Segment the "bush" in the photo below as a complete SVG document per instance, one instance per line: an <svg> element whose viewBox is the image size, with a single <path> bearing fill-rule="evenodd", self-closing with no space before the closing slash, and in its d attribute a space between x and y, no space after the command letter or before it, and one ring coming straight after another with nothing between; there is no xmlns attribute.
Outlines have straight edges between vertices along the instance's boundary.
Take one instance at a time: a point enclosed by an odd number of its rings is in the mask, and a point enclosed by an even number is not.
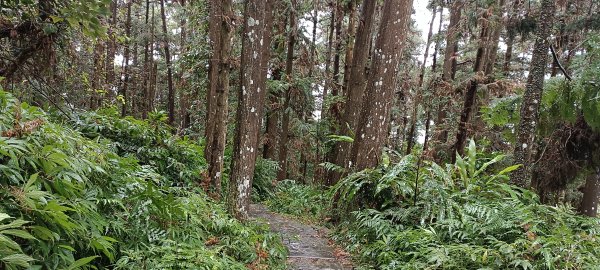
<svg viewBox="0 0 600 270"><path fill-rule="evenodd" d="M265 203L272 211L295 216L314 222L324 221L326 215L327 205L330 197L328 193L321 188L299 184L292 180L285 180L278 183L272 196L267 199Z"/></svg>
<svg viewBox="0 0 600 270"><path fill-rule="evenodd" d="M497 173L489 172L492 165L500 161L503 156L482 160L477 158L475 144L471 141L466 158L459 157L455 164L442 167L432 162L420 169L418 178L414 157L408 156L394 166L355 173L342 180L334 189L346 203L370 197L375 198L350 210L349 217L341 224L337 233L337 239L346 242L349 250L359 254L360 262L381 269L597 269L600 264L598 245L599 220L578 216L567 206L554 207L541 204L533 192L506 184L507 174L518 166L509 167Z"/></svg>
<svg viewBox="0 0 600 270"><path fill-rule="evenodd" d="M251 224L245 225L228 216L222 205L212 202L203 191L191 185L204 166L200 148L187 140L170 136L169 131L160 122L142 121L131 118L122 119L104 112L82 114L74 125L80 132L48 120L46 113L17 100L5 92L0 92L0 195L0 269L71 269L82 268L152 269L242 269L247 265L259 268L280 269L284 268L285 249L278 238L269 233L267 228Z"/></svg>

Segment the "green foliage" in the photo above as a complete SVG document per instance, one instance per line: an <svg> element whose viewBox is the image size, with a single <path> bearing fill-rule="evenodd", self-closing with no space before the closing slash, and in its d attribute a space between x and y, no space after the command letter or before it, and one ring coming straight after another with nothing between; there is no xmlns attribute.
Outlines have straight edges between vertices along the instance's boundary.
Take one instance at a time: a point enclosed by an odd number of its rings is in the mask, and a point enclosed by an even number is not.
<svg viewBox="0 0 600 270"><path fill-rule="evenodd" d="M265 203L272 211L295 216L313 222L321 221L326 215L327 205L330 195L319 187L308 186L299 184L292 180L285 180L277 183L276 189L272 196L267 199Z"/></svg>
<svg viewBox="0 0 600 270"><path fill-rule="evenodd" d="M87 35L93 37L100 37L106 35L106 29L101 22L99 16L103 16L108 14L111 0L105 0L51 1L29 0L15 0L11 1L4 1L0 2L0 7L5 13L5 17L17 23L21 21L29 21L39 23L45 34L54 34L62 24L67 23L69 27L82 30ZM46 21L39 21L46 16L50 18Z"/></svg>
<svg viewBox="0 0 600 270"><path fill-rule="evenodd" d="M349 250L359 254L360 262L380 269L594 269L599 265L597 244L600 227L598 220L578 216L567 206L554 207L540 204L535 193L506 184L507 174L518 167L512 166L495 173L491 171L492 165L500 161L502 156L481 160L472 141L465 157L459 157L455 164L443 167L431 162L420 169L417 183L415 157L407 156L394 166L355 173L342 180L335 188L342 200L359 200L361 204L340 227L337 234L338 239L346 242ZM374 198L366 203L362 202L370 196Z"/></svg>
<svg viewBox="0 0 600 270"><path fill-rule="evenodd" d="M96 268L142 269L241 269L246 265L274 269L280 269L286 254L280 240L268 233L268 228L239 222L227 215L222 205L212 202L204 192L192 185L204 165L201 155L202 149L188 140L173 137L162 123L160 113L147 122L129 118L121 119L107 112L81 114L73 125L83 133L49 121L43 112L26 104L22 104L5 92L0 93L0 198L0 268L65 269Z"/></svg>
<svg viewBox="0 0 600 270"><path fill-rule="evenodd" d="M24 227L28 222L19 219L6 223L12 219L9 215L0 212L0 262L6 265L7 269L19 269L16 267L28 267L30 262L35 260L29 256L24 254L19 244L10 238L14 237L21 239L36 240L30 233L26 231Z"/></svg>
<svg viewBox="0 0 600 270"><path fill-rule="evenodd" d="M73 126L81 131L83 135L93 140L104 139L111 140L110 146L121 156L135 156L141 164L153 166L158 173L169 178L173 182L179 184L188 184L200 182L200 173L207 168L203 155L203 148L192 142L187 138L180 138L172 136L170 127L166 123L167 117L164 112L155 112L150 114L147 121L136 119L132 117L120 118L117 109L113 107L96 112L87 112L78 116L77 120L73 122Z"/></svg>
<svg viewBox="0 0 600 270"><path fill-rule="evenodd" d="M263 201L268 198L272 196L275 187L274 182L276 179L279 168L278 162L268 159L258 158L256 164L254 173L253 186L253 192L252 196L254 201Z"/></svg>

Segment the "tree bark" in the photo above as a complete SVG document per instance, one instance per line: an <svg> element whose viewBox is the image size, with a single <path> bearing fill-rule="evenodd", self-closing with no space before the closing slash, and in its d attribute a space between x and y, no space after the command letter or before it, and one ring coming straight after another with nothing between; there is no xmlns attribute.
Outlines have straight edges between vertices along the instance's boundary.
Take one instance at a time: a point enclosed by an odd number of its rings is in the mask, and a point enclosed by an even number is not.
<svg viewBox="0 0 600 270"><path fill-rule="evenodd" d="M149 102L151 78L150 76L152 67L150 61L150 47L151 45L148 36L149 21L150 15L150 0L146 0L145 17L145 27L146 35L144 35L144 68L143 79L142 104L142 109L141 107L142 114L142 118L145 119L147 118L149 110L150 102Z"/></svg>
<svg viewBox="0 0 600 270"><path fill-rule="evenodd" d="M511 69L511 65L513 49L514 40L516 35L514 28L513 30L513 26L515 19L516 15L520 8L522 0L514 0L512 8L509 14L506 29L507 30L506 51L504 57L504 61L502 70L504 77L509 77Z"/></svg>
<svg viewBox="0 0 600 270"><path fill-rule="evenodd" d="M446 47L443 66L442 80L446 82L450 82L454 80L456 72L458 44L458 34L460 25L461 13L464 4L464 0L454 0L450 12L450 20L446 40ZM448 128L447 110L450 104L449 97L445 97L449 100L440 100L438 110L438 114L436 122L436 126L438 126L437 136L437 140L444 143L447 142L449 133Z"/></svg>
<svg viewBox="0 0 600 270"><path fill-rule="evenodd" d="M426 44L423 60L423 62L421 66L421 71L420 71L418 87L422 87L424 79L426 67L426 63L429 55L429 49L432 41L433 27L437 12L437 6L432 9L432 15L429 27Z"/></svg>
<svg viewBox="0 0 600 270"><path fill-rule="evenodd" d="M169 37L170 33L168 32L166 18L165 9L164 4L165 0L160 0L161 8L162 28L164 36L163 43L165 54L165 59L167 67L168 100L168 121L169 125L173 126L175 119L175 90L173 84L173 74L172 70L170 50L169 41Z"/></svg>
<svg viewBox="0 0 600 270"><path fill-rule="evenodd" d="M490 30L488 21L489 17L489 13L485 10L482 18L481 29L478 48L473 68L473 76L470 80L468 86L464 99L463 108L461 112L455 143L452 148L451 157L452 163L455 163L457 154L462 156L463 155L469 131L468 125L476 102L478 85L481 78L478 78L483 74L478 74L484 69L486 58L490 34Z"/></svg>
<svg viewBox="0 0 600 270"><path fill-rule="evenodd" d="M346 43L345 57L344 64L344 76L342 88L342 94L347 98L347 93L353 61L352 62L354 49L356 32L356 6L355 0L352 0L348 2L346 9L346 13L348 14L348 24L345 37Z"/></svg>
<svg viewBox="0 0 600 270"><path fill-rule="evenodd" d="M536 30L536 38L527 82L520 113L521 116L517 131L517 138L514 148L514 163L524 165L512 173L511 178L512 183L521 187L526 188L530 187L531 177L531 168L530 157L534 146L536 129L539 118L539 106L543 92L544 78L547 64L549 44L548 41L552 31L552 24L554 20L555 6L554 0L542 0L541 5L541 13L538 19L538 26Z"/></svg>
<svg viewBox="0 0 600 270"><path fill-rule="evenodd" d="M107 44L105 70L106 68L105 87L104 87L107 92L107 97L110 101L114 96L113 92L115 85L115 56L117 47L116 38L117 20L118 22L117 11L117 1L113 0L110 7L111 9L110 24L108 34L109 32L109 40Z"/></svg>
<svg viewBox="0 0 600 270"><path fill-rule="evenodd" d="M343 111L341 129L341 134L347 136L352 136L352 133L356 130L360 116L358 108L360 108L365 90L368 65L369 48L373 30L376 0L365 0L362 5L358 27L354 44L355 48L353 52L352 63L351 65L346 96L346 100ZM347 142L339 142L334 149L335 163L343 167L349 167L350 155L352 144ZM328 185L334 185L342 175L338 172L332 172L329 178Z"/></svg>
<svg viewBox="0 0 600 270"><path fill-rule="evenodd" d="M129 70L130 44L128 42L125 46L124 52L123 71L122 69L123 75L123 81L121 90L121 94L123 98L123 102L122 107L121 114L123 117L127 115L127 105L130 101L128 99L128 88L130 75ZM127 3L127 14L125 28L125 33L127 37L131 36L131 10L132 2Z"/></svg>
<svg viewBox="0 0 600 270"><path fill-rule="evenodd" d="M286 71L285 69L286 81L288 82L289 86L285 94L285 99L282 111L283 116L282 119L282 124L281 135L279 139L279 150L278 154L279 166L279 170L277 176L277 180L280 181L287 178L287 163L288 155L289 133L289 129L291 114L290 101L292 97L294 89L292 76L293 70L294 52L296 29L296 0L291 0L291 4L289 16L289 28L286 58Z"/></svg>
<svg viewBox="0 0 600 270"><path fill-rule="evenodd" d="M596 172L589 175L586 180L585 188L581 205L579 209L579 213L586 216L592 217L596 217L598 212L598 202L600 199L600 168L596 170Z"/></svg>
<svg viewBox="0 0 600 270"><path fill-rule="evenodd" d="M396 76L401 55L406 43L408 25L412 8L412 0L405 1L399 0L385 0L381 23L375 45L372 65L369 75L368 86L361 111L361 116L359 121L356 140L352 149L352 161L357 170L374 167L379 163L382 151L386 141L388 128L390 120L390 113L394 92L396 88Z"/></svg>
<svg viewBox="0 0 600 270"><path fill-rule="evenodd" d="M273 0L249 0L244 2L244 17L240 74L240 87L238 91L238 106L236 116L236 126L229 189L228 209L233 216L241 220L247 220L250 197L258 148L258 142L266 91L267 65L270 51L272 15L270 9L273 4Z"/></svg>
<svg viewBox="0 0 600 270"><path fill-rule="evenodd" d="M418 86L416 90L411 114L410 125L408 133L406 137L406 150L405 152L408 156L412 151L413 146L414 148L415 140L416 126L418 114L418 110L422 100L422 90L426 68L426 64L429 54L429 49L432 41L433 27L437 12L437 6L432 9L432 15L429 27L423 61L421 68L419 77Z"/></svg>
<svg viewBox="0 0 600 270"><path fill-rule="evenodd" d="M230 64L231 45L233 11L231 0L212 0L212 4L210 14L211 19L209 24L216 24L216 26L209 26L209 29L218 32L210 34L217 39L213 43L211 61L214 61L211 67L215 69L216 76L209 81L209 89L214 87L216 96L214 120L214 126L212 130L212 140L207 142L210 146L208 170L211 181L211 185L213 197L220 198L221 190L221 184L224 161L224 153L226 142L228 111L229 76Z"/></svg>

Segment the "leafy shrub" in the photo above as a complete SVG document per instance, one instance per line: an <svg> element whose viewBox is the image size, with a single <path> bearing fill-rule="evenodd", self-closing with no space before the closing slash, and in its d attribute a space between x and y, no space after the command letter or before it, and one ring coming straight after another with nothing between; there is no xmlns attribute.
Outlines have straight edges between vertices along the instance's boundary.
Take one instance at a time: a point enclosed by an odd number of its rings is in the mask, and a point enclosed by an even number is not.
<svg viewBox="0 0 600 270"><path fill-rule="evenodd" d="M361 262L379 269L596 269L600 264L597 235L600 231L599 220L578 216L567 206L554 207L540 204L535 193L506 184L507 174L518 167L511 166L495 174L489 171L493 164L500 161L504 156L483 160L478 159L475 144L471 142L465 158L458 157L456 164L441 167L433 162L420 169L418 178L414 157L408 156L394 166L354 173L343 180L334 188L346 202L374 195L373 205L362 204L350 213L350 218L340 225L337 235L338 239L346 242L349 250L359 254Z"/></svg>
<svg viewBox="0 0 600 270"><path fill-rule="evenodd" d="M329 194L321 188L299 184L292 180L286 180L278 182L278 183L272 196L267 199L265 203L272 210L280 213L287 214L303 218L313 222L322 220L326 215L327 203L329 199Z"/></svg>
<svg viewBox="0 0 600 270"><path fill-rule="evenodd" d="M240 269L247 265L259 268L279 269L284 267L285 249L278 238L268 233L267 228L251 224L245 225L228 216L222 206L213 202L199 189L190 184L203 166L200 148L189 141L172 137L162 124L93 113L83 114L75 125L85 134L48 120L45 113L15 99L9 94L0 91L0 219L0 269L76 269L81 268L156 269ZM96 120L99 128L92 128ZM150 127L152 131L143 130Z"/></svg>
<svg viewBox="0 0 600 270"><path fill-rule="evenodd" d="M279 168L278 162L268 159L258 158L257 161L254 173L253 188L253 192L252 196L254 201L263 201L268 198L273 196L273 192L275 187L274 182L276 179Z"/></svg>
<svg viewBox="0 0 600 270"><path fill-rule="evenodd" d="M77 116L73 122L73 127L81 132L85 136L91 139L105 138L111 141L110 146L121 156L133 155L139 160L140 164L153 166L158 173L167 177L176 184L200 182L200 173L207 168L206 162L203 157L203 149L189 140L187 137L181 138L171 135L171 129L166 123L167 115L163 112L157 112L151 113L146 121L129 117L121 118L118 111L114 108L108 108L95 112L86 112Z"/></svg>

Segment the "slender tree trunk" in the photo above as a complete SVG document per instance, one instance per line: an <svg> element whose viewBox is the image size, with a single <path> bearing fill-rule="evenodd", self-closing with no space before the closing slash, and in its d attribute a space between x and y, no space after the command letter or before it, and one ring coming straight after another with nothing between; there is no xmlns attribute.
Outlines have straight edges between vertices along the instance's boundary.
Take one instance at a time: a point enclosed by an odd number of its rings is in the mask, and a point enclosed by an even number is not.
<svg viewBox="0 0 600 270"><path fill-rule="evenodd" d="M219 32L211 34L217 39L212 43L218 47L212 47L212 57L217 79L209 82L209 88L216 88L215 113L212 141L206 143L210 143L209 172L213 196L219 199L221 191L221 184L224 161L224 153L226 142L228 111L228 103L229 83L230 57L232 45L231 38L233 32L231 19L233 18L232 0L212 0L211 19L209 24L217 24L208 28Z"/></svg>
<svg viewBox="0 0 600 270"><path fill-rule="evenodd" d="M143 83L142 106L141 110L142 112L142 118L146 119L148 115L150 103L149 104L150 80L151 69L150 56L150 44L148 36L149 32L147 28L149 28L150 6L150 0L146 0L145 17L145 24L144 47L144 66Z"/></svg>
<svg viewBox="0 0 600 270"><path fill-rule="evenodd" d="M528 188L531 181L531 167L530 158L535 140L535 134L539 117L539 105L541 101L546 70L549 46L548 39L552 32L552 24L554 20L555 6L554 0L542 0L541 5L541 13L538 19L538 26L536 30L536 38L531 63L530 70L521 108L521 116L517 132L517 138L514 148L514 163L524 165L511 175L511 182L514 184L524 188Z"/></svg>
<svg viewBox="0 0 600 270"><path fill-rule="evenodd" d="M339 96L340 92L341 85L340 80L340 65L342 50L342 40L343 42L342 29L343 23L345 16L342 5L339 1L336 5L336 12L337 12L335 24L335 37L336 35L335 52L333 62L332 80L331 89L331 96ZM340 104L336 102L331 105L329 115L335 123L340 124ZM334 129L331 133L336 133L337 128L333 125Z"/></svg>
<svg viewBox="0 0 600 270"><path fill-rule="evenodd" d="M435 75L437 68L437 58L440 49L441 39L439 36L436 40L436 43L434 47L434 51L432 57L432 69L431 73ZM437 30L438 36L442 31L442 27L444 19L443 17L444 5L440 6L440 17L438 27L438 32Z"/></svg>
<svg viewBox="0 0 600 270"><path fill-rule="evenodd" d="M178 84L180 91L179 107L180 129L181 133L190 126L190 115L188 109L189 109L190 99L189 92L187 89L187 81L185 77L185 71L183 66L179 72ZM186 16L183 16L180 22L181 33L180 36L180 59L184 57L188 50L187 41L187 23ZM184 13L186 10L186 0L180 0L180 4Z"/></svg>
<svg viewBox="0 0 600 270"><path fill-rule="evenodd" d="M266 90L267 65L270 51L272 15L270 9L273 4L273 0L249 0L244 2L244 16L240 76L240 87L238 91L238 106L236 116L236 128L231 166L231 174L230 178L228 208L232 215L239 219L244 220L248 219L248 214L252 184L258 148L258 142Z"/></svg>
<svg viewBox="0 0 600 270"><path fill-rule="evenodd" d="M280 91L271 91L268 95L267 101L266 124L265 134L266 138L263 148L263 157L274 161L278 161L278 150L281 131L279 123L280 123L282 111L282 106L280 103L281 95ZM274 24L275 32L274 37L279 37L274 41L274 45L276 52L283 52L285 49L287 39L286 30L288 16L284 13L280 14L275 14ZM284 68L280 57L276 57L275 61L273 61L271 65L272 75L272 81L281 81L283 76ZM275 10L280 10L284 9L283 2L279 1L273 8Z"/></svg>
<svg viewBox="0 0 600 270"><path fill-rule="evenodd" d="M473 110L476 103L477 91L481 74L480 73L483 69L485 65L486 55L487 54L486 50L488 46L490 33L489 25L488 21L489 17L488 13L484 12L482 19L481 29L478 48L473 68L473 76L470 81L464 99L463 108L461 112L460 119L456 136L456 141L452 148L451 159L453 164L456 160L456 154L463 155L469 131L468 125L470 121Z"/></svg>
<svg viewBox="0 0 600 270"><path fill-rule="evenodd" d="M316 42L317 34L318 20L318 16L319 6L320 0L313 0L313 13L312 20L313 26L312 33L312 37L310 49L310 57L311 65L309 66L308 75L309 78L312 78L315 65L317 58L317 52L316 50L317 46Z"/></svg>
<svg viewBox="0 0 600 270"><path fill-rule="evenodd" d="M324 104L327 97L329 88L332 84L329 79L330 77L329 75L331 67L331 62L334 43L334 38L336 15L337 11L336 4L333 3L336 1L332 1L329 3L331 10L330 23L329 28L327 49L325 63L325 82L323 88L322 100L323 102L321 108L321 118L325 119L328 115L328 111L325 107Z"/></svg>
<svg viewBox="0 0 600 270"><path fill-rule="evenodd" d="M274 93L270 93L268 100L269 104L267 106L269 109L266 114L266 128L265 133L266 137L266 141L263 147L263 158L272 160L274 161L278 159L278 151L279 141L281 138L279 130L279 121L281 109L278 108L279 96ZM282 70L278 66L273 69L273 75L272 80L276 81L280 81L282 77Z"/></svg>
<svg viewBox="0 0 600 270"><path fill-rule="evenodd" d="M107 92L107 97L110 101L114 97L115 77L115 56L117 47L116 38L116 31L118 18L117 15L117 1L113 0L110 7L111 11L110 24L108 34L109 32L109 39L107 47L106 62L106 68L105 89Z"/></svg>
<svg viewBox="0 0 600 270"><path fill-rule="evenodd" d="M454 80L456 72L458 44L458 36L462 9L464 5L464 0L454 0L450 12L450 20L448 28L448 32L446 38L446 47L442 75L442 80L446 82L450 82ZM443 143L447 142L449 131L447 115L447 111L450 104L450 97L446 97L447 100L442 100L439 102L438 113L436 123L438 131L437 140Z"/></svg>
<svg viewBox="0 0 600 270"><path fill-rule="evenodd" d="M390 113L394 92L396 88L396 76L401 55L406 43L408 25L412 8L412 0L385 0L382 18L375 47L371 69L369 74L368 87L361 110L361 117L358 124L357 137L352 149L352 160L358 170L376 166L380 161L383 148L386 142L388 127L390 120Z"/></svg>
<svg viewBox="0 0 600 270"><path fill-rule="evenodd" d="M500 0L491 12L494 14L494 19L492 19L492 23L488 23L488 27L489 31L484 58L484 65L483 70L486 75L492 75L495 66L498 53L497 53L502 27L502 15L505 11L505 0Z"/></svg>
<svg viewBox="0 0 600 270"><path fill-rule="evenodd" d="M131 102L128 99L128 88L130 75L129 72L130 45L131 44L126 43L124 51L123 74L122 78L124 78L123 81L122 90L121 94L124 100L122 106L121 116L127 116L127 104ZM125 33L127 37L131 37L131 10L132 2L127 3L127 14L125 28Z"/></svg>
<svg viewBox="0 0 600 270"><path fill-rule="evenodd" d="M370 42L372 38L376 0L366 0L362 3L358 28L354 48L348 83L347 98L343 112L341 128L341 134L347 136L351 136L358 124L359 116L359 110L363 97L366 85L369 51ZM335 163L343 167L349 167L351 144L346 142L339 142L332 153L335 155ZM328 185L334 185L342 175L337 172L333 172L328 179Z"/></svg>
<svg viewBox="0 0 600 270"><path fill-rule="evenodd" d="M520 8L522 0L514 0L512 8L510 13L508 17L508 23L506 27L507 32L506 51L504 56L504 60L502 72L505 77L509 77L511 69L511 65L514 41L516 33L513 27L516 15Z"/></svg>
<svg viewBox="0 0 600 270"><path fill-rule="evenodd" d="M596 217L598 212L598 203L600 199L600 168L596 170L596 172L589 175L586 180L585 188L581 205L579 209L579 213L586 216L592 217Z"/></svg>
<svg viewBox="0 0 600 270"><path fill-rule="evenodd" d="M346 9L348 14L348 24L346 36L346 46L344 66L344 75L342 93L347 99L348 94L347 93L353 61L352 60L353 56L354 44L357 29L356 28L356 6L355 0L351 0L347 5Z"/></svg>
<svg viewBox="0 0 600 270"><path fill-rule="evenodd" d="M156 94L157 69L157 62L153 59L153 55L156 47L155 46L155 8L152 4L151 26L150 41L150 69L151 67L150 76L150 82L148 92L147 101L148 107L148 111L153 111L155 106L154 105Z"/></svg>
<svg viewBox="0 0 600 270"><path fill-rule="evenodd" d="M98 91L101 87L101 83L104 73L104 62L102 58L104 51L105 47L104 45L104 41L98 40L94 46L93 55L93 71L91 79L91 88L89 110L96 110L100 102L100 97Z"/></svg>
<svg viewBox="0 0 600 270"><path fill-rule="evenodd" d="M409 131L406 137L406 155L411 153L415 143L416 126L418 114L418 110L422 100L422 88L426 69L426 65L429 54L429 50L432 40L433 28L437 12L437 7L432 8L432 15L429 27L426 44L423 60L419 77L418 86L416 90L415 96L412 108Z"/></svg>
<svg viewBox="0 0 600 270"><path fill-rule="evenodd" d="M419 80L418 87L422 87L424 79L426 67L426 63L429 55L429 49L432 41L433 27L437 12L437 6L432 9L432 15L429 27L426 44L423 60L423 62L421 66L421 71L419 76Z"/></svg>
<svg viewBox="0 0 600 270"><path fill-rule="evenodd" d="M206 120L204 129L206 146L205 147L205 158L208 164L212 163L211 158L213 137L215 133L214 128L216 124L215 117L216 114L217 86L219 66L219 62L218 55L213 55L208 62L208 82L206 106ZM210 47L216 49L221 47L219 35L220 29L220 24L214 22L219 22L222 20L216 16L221 13L219 4L211 0L211 6L209 7L210 19L208 33ZM221 53L216 51L213 49L213 53Z"/></svg>
<svg viewBox="0 0 600 270"><path fill-rule="evenodd" d="M162 28L164 36L163 44L165 52L165 59L167 67L168 100L168 121L169 125L173 126L175 119L175 90L173 84L173 79L170 50L169 39L170 32L169 34L167 27L166 17L164 4L165 0L160 0L161 8Z"/></svg>
<svg viewBox="0 0 600 270"><path fill-rule="evenodd" d="M292 74L293 70L294 51L296 30L296 0L291 0L291 4L289 18L289 28L286 61L286 81L290 84L285 94L285 98L283 110L282 125L281 135L279 141L279 170L277 176L277 180L280 181L287 178L287 163L288 155L289 133L289 129L291 114L290 101L294 90Z"/></svg>

